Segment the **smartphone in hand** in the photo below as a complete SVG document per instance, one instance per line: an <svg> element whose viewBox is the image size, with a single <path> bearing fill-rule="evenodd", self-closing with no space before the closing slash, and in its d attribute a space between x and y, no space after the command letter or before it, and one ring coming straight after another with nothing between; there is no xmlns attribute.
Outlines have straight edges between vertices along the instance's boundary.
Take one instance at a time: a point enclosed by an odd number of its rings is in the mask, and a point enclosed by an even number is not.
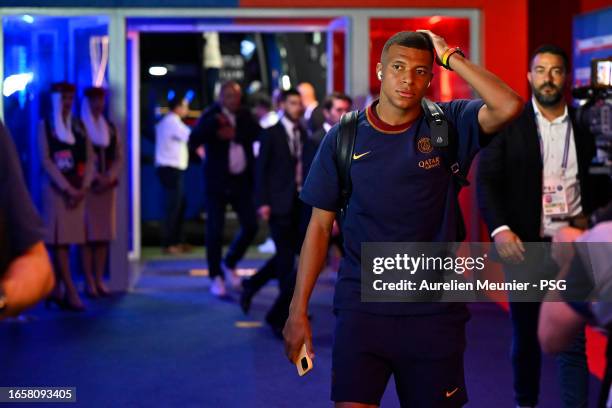
<svg viewBox="0 0 612 408"><path fill-rule="evenodd" d="M299 376L303 376L310 371L313 367L312 361L307 352L305 343L303 344L300 351L298 358L295 364L296 364L297 369Z"/></svg>

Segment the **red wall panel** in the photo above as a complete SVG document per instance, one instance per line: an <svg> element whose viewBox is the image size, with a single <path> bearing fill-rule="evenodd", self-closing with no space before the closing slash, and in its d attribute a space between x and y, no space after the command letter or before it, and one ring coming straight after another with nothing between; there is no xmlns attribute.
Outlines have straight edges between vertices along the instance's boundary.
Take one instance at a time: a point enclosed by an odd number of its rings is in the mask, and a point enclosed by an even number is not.
<svg viewBox="0 0 612 408"><path fill-rule="evenodd" d="M370 18L370 61L369 65L370 95L378 95L380 90L380 82L377 78L375 68L380 59L381 52L388 38L397 32L407 30L427 29L445 38L449 46L460 46L469 58L470 52L470 35L469 19L465 18L435 16L435 17L383 18ZM468 85L455 73L446 70L434 64L434 75L431 86L428 90L428 97L437 101L447 101L452 99L471 98L471 91Z"/></svg>
<svg viewBox="0 0 612 408"><path fill-rule="evenodd" d="M482 10L482 36L481 40L484 65L505 81L525 98L527 97L526 75L528 56L528 0L515 0L507 2L498 0L465 0L461 1L443 0L418 1L412 0L382 0L378 1L358 0L336 0L332 2L325 0L287 0L283 1L267 0L240 0L240 7L247 7L260 8L266 7L275 8L355 8L365 7L370 8L384 7L407 8L476 8Z"/></svg>
<svg viewBox="0 0 612 408"><path fill-rule="evenodd" d="M611 6L610 0L581 0L580 3L580 12L582 13L589 12L597 10L606 8Z"/></svg>

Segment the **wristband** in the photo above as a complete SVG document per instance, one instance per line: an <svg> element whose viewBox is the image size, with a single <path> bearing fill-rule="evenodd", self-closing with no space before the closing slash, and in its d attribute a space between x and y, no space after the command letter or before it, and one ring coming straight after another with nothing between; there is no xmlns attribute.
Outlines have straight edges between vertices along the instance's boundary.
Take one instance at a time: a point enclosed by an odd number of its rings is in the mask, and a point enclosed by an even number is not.
<svg viewBox="0 0 612 408"><path fill-rule="evenodd" d="M443 55L441 61L442 59L442 66L446 69L452 71L454 70L449 66L449 60L452 55L456 53L457 53L463 57L465 57L465 55L459 47L454 47L456 48L449 48Z"/></svg>
<svg viewBox="0 0 612 408"><path fill-rule="evenodd" d="M7 297L1 287L0 289L0 316L5 309L6 309L7 305Z"/></svg>

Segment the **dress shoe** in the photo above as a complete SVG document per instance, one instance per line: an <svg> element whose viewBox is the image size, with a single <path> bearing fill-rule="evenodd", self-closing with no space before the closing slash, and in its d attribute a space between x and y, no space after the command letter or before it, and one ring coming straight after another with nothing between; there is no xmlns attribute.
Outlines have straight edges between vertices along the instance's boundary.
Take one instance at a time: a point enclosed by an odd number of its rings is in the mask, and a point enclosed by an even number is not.
<svg viewBox="0 0 612 408"><path fill-rule="evenodd" d="M221 277L220 276L216 276L213 280L210 287L210 292L215 296L220 298L226 296L227 294L225 283Z"/></svg>
<svg viewBox="0 0 612 408"><path fill-rule="evenodd" d="M85 288L84 293L87 298L92 299L98 298L101 296L100 295L95 284L96 283L89 283L85 285Z"/></svg>
<svg viewBox="0 0 612 408"><path fill-rule="evenodd" d="M276 253L276 247L273 240L271 238L267 238L265 242L258 246L258 251L261 253L267 253L272 254Z"/></svg>
<svg viewBox="0 0 612 408"><path fill-rule="evenodd" d="M66 294L63 301L64 307L64 309L76 312L83 312L85 309L85 307L78 296L74 299L71 300L68 295L69 294Z"/></svg>
<svg viewBox="0 0 612 408"><path fill-rule="evenodd" d="M112 296L112 293L106 286L103 282L96 282L96 286L98 294L103 297L108 297Z"/></svg>
<svg viewBox="0 0 612 408"><path fill-rule="evenodd" d="M221 267L224 274L226 284L234 291L239 291L241 287L241 279L236 273L235 269L227 267L224 262L223 264L222 262Z"/></svg>

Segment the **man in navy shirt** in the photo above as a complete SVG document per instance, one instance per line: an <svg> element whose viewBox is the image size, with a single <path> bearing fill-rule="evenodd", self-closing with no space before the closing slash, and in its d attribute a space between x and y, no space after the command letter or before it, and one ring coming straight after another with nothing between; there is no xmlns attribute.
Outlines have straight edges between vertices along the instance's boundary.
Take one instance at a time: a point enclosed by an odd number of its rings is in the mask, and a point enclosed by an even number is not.
<svg viewBox="0 0 612 408"><path fill-rule="evenodd" d="M44 226L31 200L25 184L18 158L19 157L7 128L0 121L0 195L1 199L0 204L0 319L11 316L16 316L24 310L34 305L51 291L54 285L54 277L50 261L43 242L44 234Z"/></svg>
<svg viewBox="0 0 612 408"><path fill-rule="evenodd" d="M463 57L458 49L448 47L444 39L428 31L396 33L385 45L376 71L381 83L380 98L359 114L355 146L351 168L352 191L343 224L345 255L340 268L334 301L337 316L332 365L332 398L338 407L370 407L378 405L389 378L393 373L401 406L418 407L462 406L467 400L463 371L464 330L468 315L465 305L454 303L391 303L361 302L360 283L361 244L367 242L401 242L454 241L456 237L456 194L450 170L445 166L445 151L434 149L429 141L430 132L420 105L432 78L434 49L447 69L451 68L472 86L483 100L460 100L440 104L450 125L457 130L457 157L462 168L469 168L469 163L489 134L496 132L521 112L521 98L497 77ZM314 161L300 197L314 208L301 254L296 286L284 332L287 357L295 362L303 343L313 357L311 328L307 317L308 301L325 258L331 229L341 198L336 162L337 125L326 136Z"/></svg>

